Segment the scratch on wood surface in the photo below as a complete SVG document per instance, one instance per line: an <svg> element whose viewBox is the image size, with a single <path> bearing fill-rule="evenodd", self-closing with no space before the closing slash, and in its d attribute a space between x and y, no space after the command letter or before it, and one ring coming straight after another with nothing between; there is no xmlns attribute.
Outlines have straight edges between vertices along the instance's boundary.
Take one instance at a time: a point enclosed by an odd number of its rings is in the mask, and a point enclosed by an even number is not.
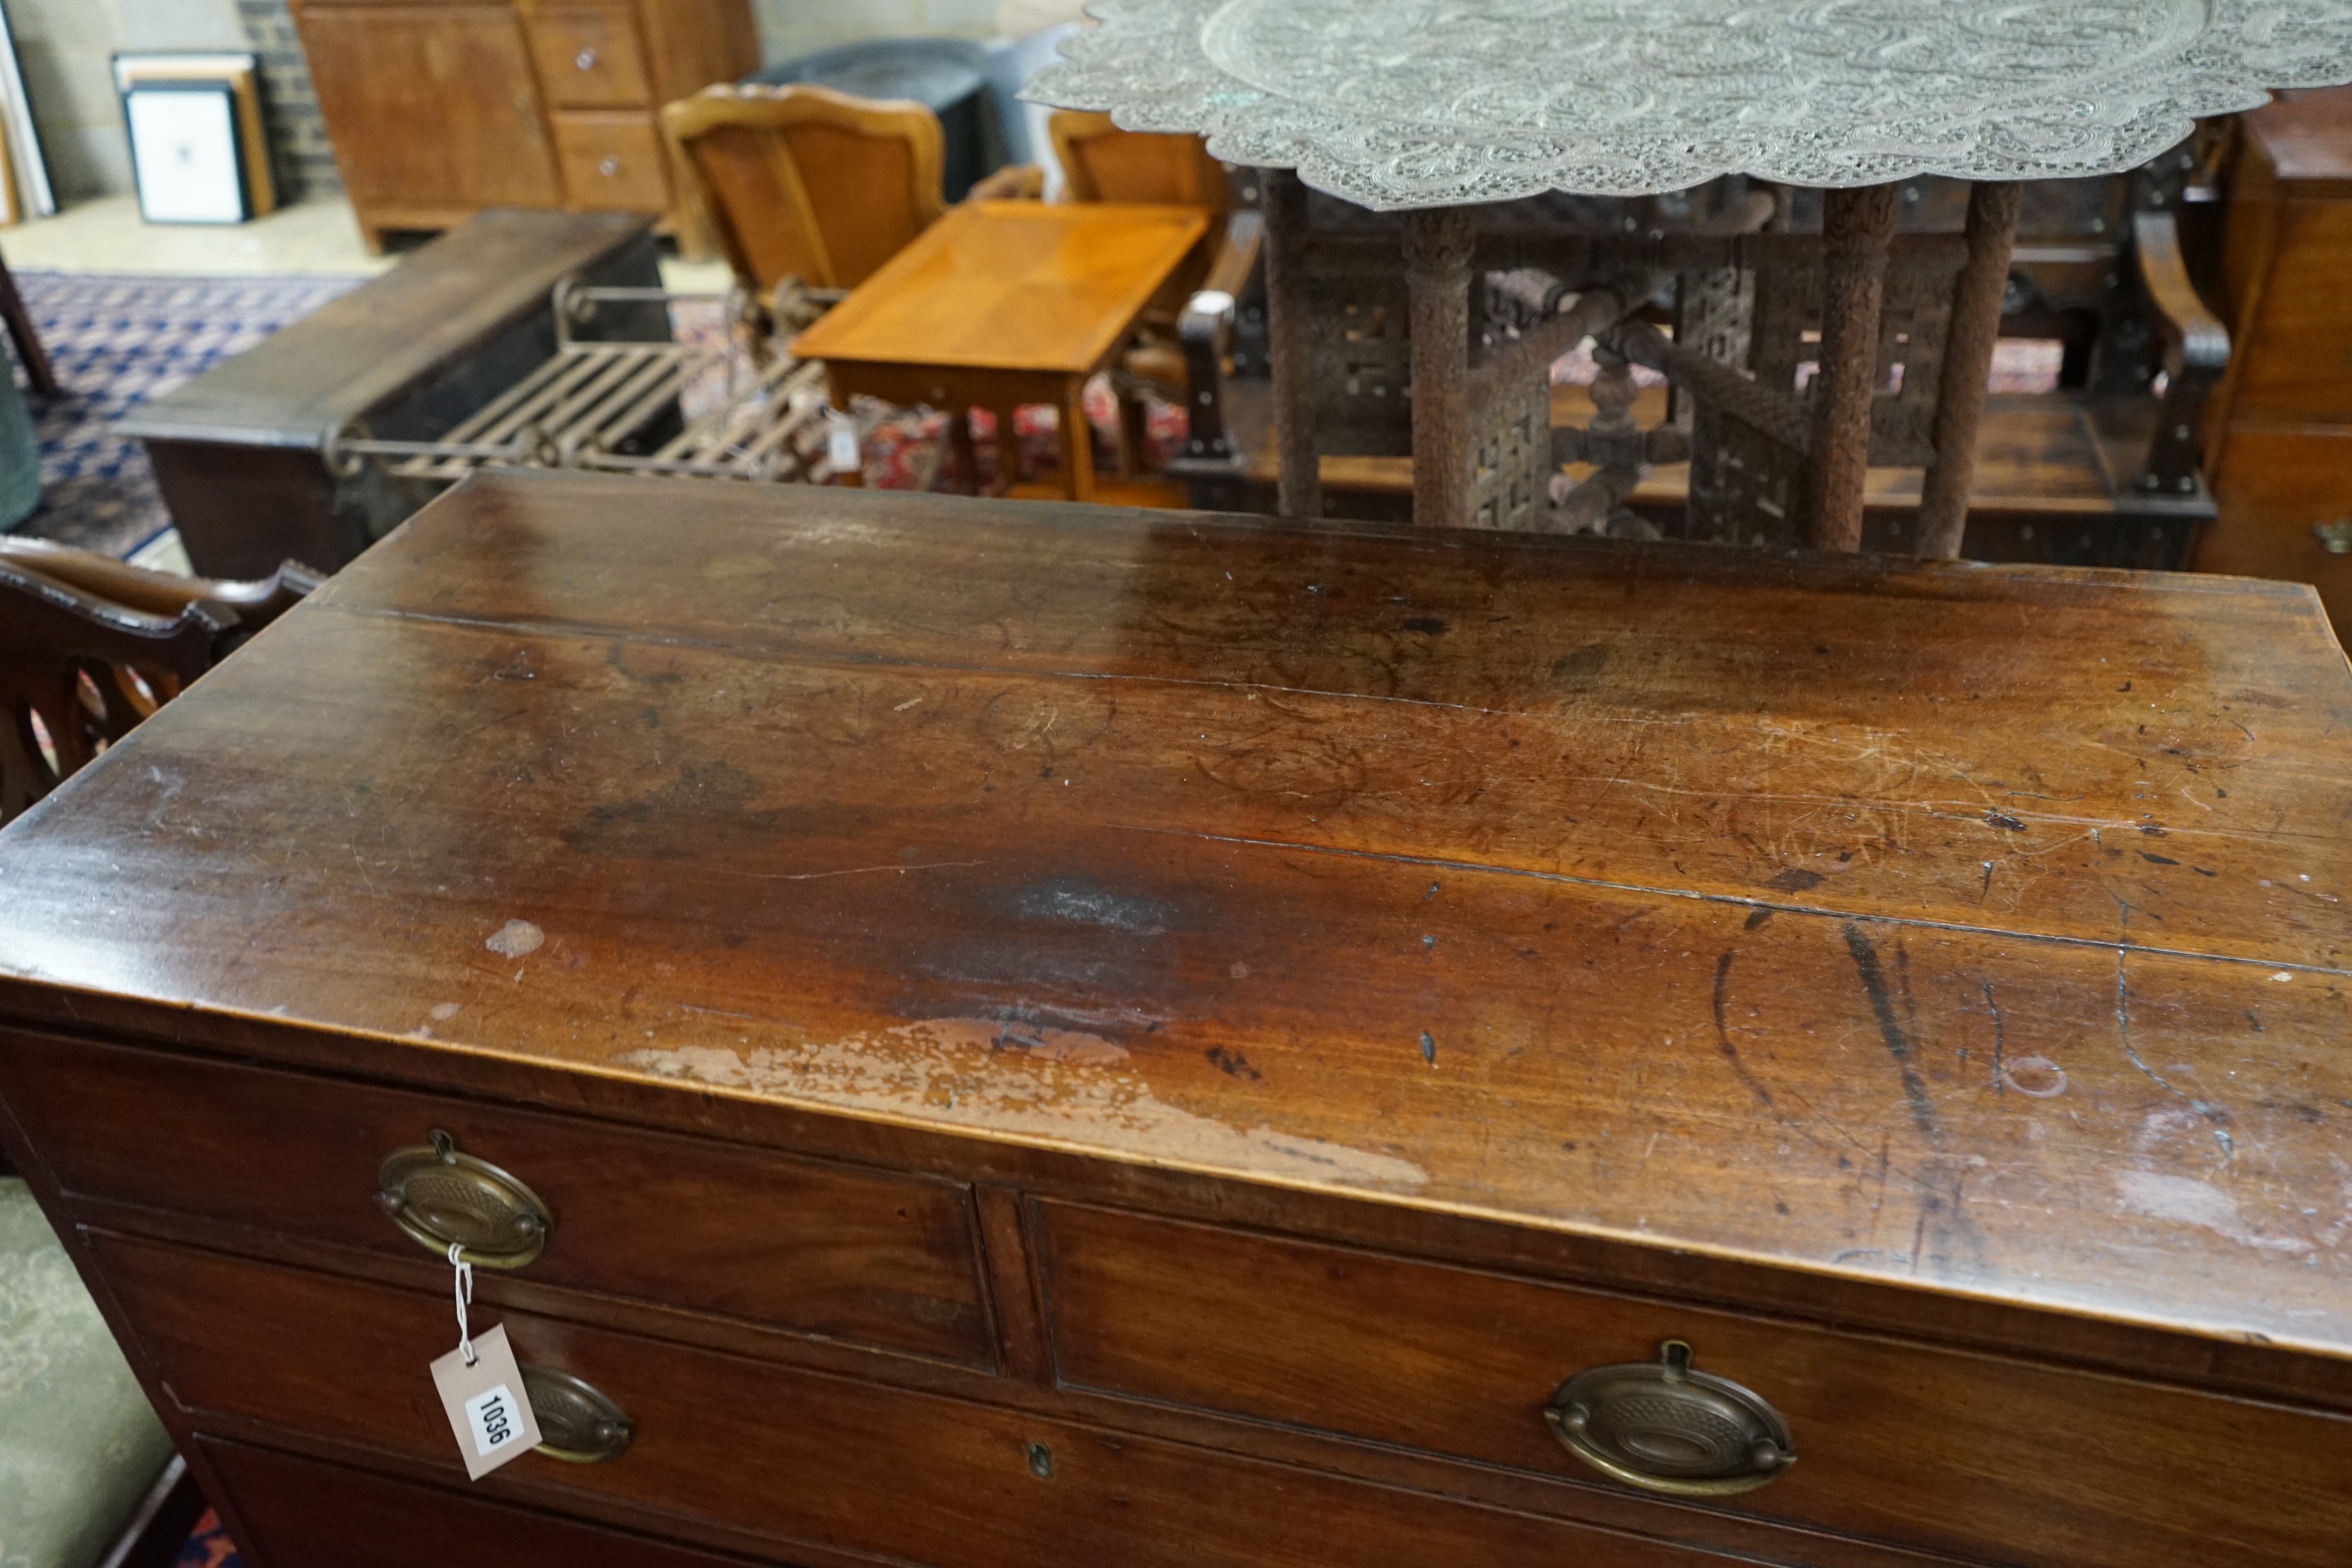
<svg viewBox="0 0 2352 1568"><path fill-rule="evenodd" d="M1009 1136L1035 1137L1334 1185L1421 1186L1430 1179L1421 1167L1402 1159L1263 1126L1240 1128L1170 1105L1129 1067L1126 1048L1082 1031L1037 1028L987 1019L942 1018L830 1041L807 1040L741 1049L699 1046L631 1050L613 1058L614 1064L664 1079L687 1081L858 1111L915 1117Z"/></svg>
<svg viewBox="0 0 2352 1568"><path fill-rule="evenodd" d="M1849 921L1841 929L1874 1014L1883 1041L1896 1064L1913 1120L1922 1134L1933 1140L1939 1132L1932 1099L1913 1063L1913 1048L1897 1018L1875 949L1859 925Z"/></svg>
<svg viewBox="0 0 2352 1568"><path fill-rule="evenodd" d="M2117 948L2115 1018L2122 1050L2132 1066L2164 1090L2178 1098L2214 1123L2213 1135L2226 1163L2235 1156L2234 1142L2223 1123L2230 1120L2226 1109L2186 1093L2149 1067L2137 1053L2130 1036L2126 949Z"/></svg>
<svg viewBox="0 0 2352 1568"><path fill-rule="evenodd" d="M709 868L727 875L754 879L804 881L887 872L907 873L934 869L977 868L986 863L975 860L909 864L897 863L799 873L767 873L746 871L724 866L714 866Z"/></svg>

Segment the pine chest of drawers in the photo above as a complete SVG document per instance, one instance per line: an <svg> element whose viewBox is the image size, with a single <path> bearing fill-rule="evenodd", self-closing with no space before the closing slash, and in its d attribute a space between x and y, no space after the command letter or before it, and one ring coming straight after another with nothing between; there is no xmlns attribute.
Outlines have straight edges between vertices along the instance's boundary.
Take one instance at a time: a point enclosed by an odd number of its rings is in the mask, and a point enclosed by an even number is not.
<svg viewBox="0 0 2352 1568"><path fill-rule="evenodd" d="M1645 545L1285 527L1201 515L520 475L474 479L422 513L0 837L0 1131L256 1568L394 1568L427 1559L603 1565L929 1563L936 1568L2021 1563L2041 1568L2336 1568L2352 1555L2352 1074L2345 1013L2352 676L2307 588L2211 579L1874 563ZM469 1485L425 1368L454 1345L449 1244L476 1261L475 1324L507 1328L550 1445Z"/></svg>

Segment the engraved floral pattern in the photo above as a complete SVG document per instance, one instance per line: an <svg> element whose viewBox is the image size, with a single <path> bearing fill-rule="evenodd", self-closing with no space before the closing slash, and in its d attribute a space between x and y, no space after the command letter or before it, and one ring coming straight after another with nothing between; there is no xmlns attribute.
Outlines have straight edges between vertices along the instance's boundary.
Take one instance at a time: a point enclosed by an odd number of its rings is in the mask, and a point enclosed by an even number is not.
<svg viewBox="0 0 2352 1568"><path fill-rule="evenodd" d="M1555 188L1590 195L1641 195L1682 189L1732 172L1801 185L1849 186L1933 174L1976 179L2092 175L2132 168L2182 139L2195 118L2257 107L2273 89L2352 81L2352 0L1098 0L1099 27L1074 40L1026 94L1058 106L1110 110L1129 129L1207 133L1213 152L1230 162L1297 168L1309 184L1372 208L1388 209L1511 199Z"/></svg>

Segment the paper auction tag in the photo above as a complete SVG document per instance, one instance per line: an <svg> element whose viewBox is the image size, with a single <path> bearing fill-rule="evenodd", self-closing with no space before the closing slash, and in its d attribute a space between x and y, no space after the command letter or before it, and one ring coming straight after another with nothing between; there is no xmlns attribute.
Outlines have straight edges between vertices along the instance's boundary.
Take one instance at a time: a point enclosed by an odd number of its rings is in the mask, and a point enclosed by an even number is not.
<svg viewBox="0 0 2352 1568"><path fill-rule="evenodd" d="M855 473L861 469L861 443L858 428L853 421L843 419L830 420L828 434L828 460L831 467L839 472Z"/></svg>
<svg viewBox="0 0 2352 1568"><path fill-rule="evenodd" d="M520 1368L502 1324L469 1340L474 1360L467 1362L467 1346L464 1344L431 1363L432 1374L462 1453L470 1479L478 1479L539 1444L542 1436L527 1397Z"/></svg>

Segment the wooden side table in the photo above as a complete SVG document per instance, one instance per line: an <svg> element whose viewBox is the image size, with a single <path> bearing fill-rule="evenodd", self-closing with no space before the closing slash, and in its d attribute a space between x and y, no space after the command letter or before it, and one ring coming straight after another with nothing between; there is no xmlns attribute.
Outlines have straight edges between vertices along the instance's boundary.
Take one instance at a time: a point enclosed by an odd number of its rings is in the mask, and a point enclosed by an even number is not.
<svg viewBox="0 0 2352 1568"><path fill-rule="evenodd" d="M959 205L793 343L795 356L824 361L836 406L859 395L950 410L961 442L963 410L980 406L995 412L1000 432L1010 432L1015 406L1046 403L1059 409L1063 489L1071 500L1091 500L1096 477L1081 395L1088 379L1107 367L1160 290L1207 234L1210 214L1193 206L986 201Z"/></svg>
<svg viewBox="0 0 2352 1568"><path fill-rule="evenodd" d="M1569 444L1629 490L1643 465L1687 455L1830 551L1860 548L1874 450L1927 452L1918 553L1956 556L1963 535L1989 372L2014 247L2022 179L2122 172L2177 143L2193 117L2239 110L2263 89L2352 80L2352 0L2252 10L2168 6L1959 6L1938 0L1887 0L1869 7L1744 5L1730 0L1533 0L1503 8L1433 6L1421 0L1102 0L1100 22L1029 89L1041 101L1112 113L1129 130L1204 133L1215 156L1287 172L1268 179L1267 294L1285 511L1314 516L1318 482L1298 325L1306 283L1304 183L1373 209L1401 211L1412 323L1414 521L1424 527L1513 527L1560 448L1542 449L1538 393L1549 359L1591 335L1612 356L1666 372L1699 409L1692 434L1612 429L1610 449ZM1669 268L1659 258L1563 276L1558 313L1483 353L1470 296L1480 275L1526 266L1529 251L1497 255L1482 223L1497 205L1548 191L1623 197L1687 188L1729 174L1828 191L1822 236L1753 235L1782 243L1769 258L1729 248L1700 264L1725 289L1705 329L1673 342L1634 317ZM1896 244L1899 181L1926 173L1974 182L1965 233L1943 254L1906 258ZM2184 429L2218 356L2193 337L2179 345L2168 426ZM1618 499L1589 489L1554 500L1564 522ZM1801 351L1819 367L1805 391L1796 385Z"/></svg>

